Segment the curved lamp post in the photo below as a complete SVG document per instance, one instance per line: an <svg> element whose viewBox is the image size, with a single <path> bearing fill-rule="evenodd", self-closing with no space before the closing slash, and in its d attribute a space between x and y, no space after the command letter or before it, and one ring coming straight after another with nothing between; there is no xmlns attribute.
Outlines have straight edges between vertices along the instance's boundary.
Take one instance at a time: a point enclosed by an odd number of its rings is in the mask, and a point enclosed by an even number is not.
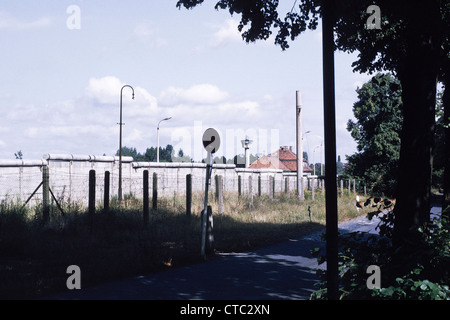
<svg viewBox="0 0 450 320"><path fill-rule="evenodd" d="M122 199L122 124L123 126L122 119L122 92L125 87L127 87L131 88L132 92L132 98L134 101L134 88L129 85L125 85L121 88L120 103L120 121L119 123L120 127L119 148L119 174L118 193L119 203L121 203Z"/></svg>
<svg viewBox="0 0 450 320"><path fill-rule="evenodd" d="M157 163L159 163L159 127L161 122L164 121L171 119L173 117L168 117L166 118L165 118L159 121L157 128Z"/></svg>

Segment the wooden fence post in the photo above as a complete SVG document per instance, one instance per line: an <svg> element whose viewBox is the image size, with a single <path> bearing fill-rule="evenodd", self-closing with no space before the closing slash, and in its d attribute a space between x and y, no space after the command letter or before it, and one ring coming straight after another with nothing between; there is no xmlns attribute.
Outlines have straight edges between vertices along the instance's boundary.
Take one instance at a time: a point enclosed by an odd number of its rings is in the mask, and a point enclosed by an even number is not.
<svg viewBox="0 0 450 320"><path fill-rule="evenodd" d="M153 187L152 204L152 210L157 210L157 199L158 195L157 188L158 185L157 180L157 174L155 171L153 174L153 182L152 180Z"/></svg>
<svg viewBox="0 0 450 320"><path fill-rule="evenodd" d="M96 181L95 170L90 170L89 173L89 193L88 206L88 210L90 218L91 220L95 212L95 193Z"/></svg>
<svg viewBox="0 0 450 320"><path fill-rule="evenodd" d="M286 177L285 180L285 194L287 198L290 198L289 182L289 177Z"/></svg>
<svg viewBox="0 0 450 320"><path fill-rule="evenodd" d="M219 195L219 186L218 188L219 182L219 176L217 175L216 174L214 178L215 186L215 201L218 201Z"/></svg>
<svg viewBox="0 0 450 320"><path fill-rule="evenodd" d="M274 194L274 178L273 176L269 176L269 198L270 202L273 202Z"/></svg>
<svg viewBox="0 0 450 320"><path fill-rule="evenodd" d="M49 219L49 211L50 207L49 202L49 168L46 166L44 166L43 169L43 217L44 223L48 221Z"/></svg>
<svg viewBox="0 0 450 320"><path fill-rule="evenodd" d="M219 175L221 176L217 176L217 185L216 187L218 195L218 212L221 216L223 213L223 176Z"/></svg>
<svg viewBox="0 0 450 320"><path fill-rule="evenodd" d="M143 174L143 218L144 226L147 226L149 221L149 171L144 169Z"/></svg>
<svg viewBox="0 0 450 320"><path fill-rule="evenodd" d="M241 191L242 193L241 186L241 177L239 174L238 179L238 197L241 197Z"/></svg>
<svg viewBox="0 0 450 320"><path fill-rule="evenodd" d="M187 174L186 177L186 216L189 217L191 216L191 212L192 196L192 176L191 174Z"/></svg>
<svg viewBox="0 0 450 320"><path fill-rule="evenodd" d="M343 179L340 180L340 185L341 197L343 197L343 190L344 188Z"/></svg>
<svg viewBox="0 0 450 320"><path fill-rule="evenodd" d="M312 178L311 181L311 192L312 190L311 197L311 198L314 202L315 198L315 178Z"/></svg>
<svg viewBox="0 0 450 320"><path fill-rule="evenodd" d="M356 179L353 179L353 193L356 194Z"/></svg>
<svg viewBox="0 0 450 320"><path fill-rule="evenodd" d="M104 211L109 211L109 206L110 198L109 200L110 190L110 173L109 171L105 171L104 180Z"/></svg>
<svg viewBox="0 0 450 320"><path fill-rule="evenodd" d="M260 198L261 194L261 177L259 174L258 179L258 195Z"/></svg>

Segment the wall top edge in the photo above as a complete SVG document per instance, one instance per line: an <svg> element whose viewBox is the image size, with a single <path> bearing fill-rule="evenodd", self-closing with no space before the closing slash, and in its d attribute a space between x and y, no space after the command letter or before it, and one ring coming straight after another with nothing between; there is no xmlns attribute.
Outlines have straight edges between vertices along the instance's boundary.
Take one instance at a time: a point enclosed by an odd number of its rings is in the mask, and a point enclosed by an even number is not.
<svg viewBox="0 0 450 320"><path fill-rule="evenodd" d="M5 159L7 160L0 160L0 167L18 167L37 166L41 167L47 165L45 161L43 160L27 160L21 159L11 160Z"/></svg>
<svg viewBox="0 0 450 320"><path fill-rule="evenodd" d="M161 163L153 162L133 162L132 164L134 168L170 168L205 168L207 164L203 163L178 162L159 162ZM232 164L213 164L213 169L234 169L236 165Z"/></svg>
<svg viewBox="0 0 450 320"><path fill-rule="evenodd" d="M245 172L252 173L283 173L283 170L279 169L258 169L240 168L236 168L237 173L238 172L247 173Z"/></svg>
<svg viewBox="0 0 450 320"><path fill-rule="evenodd" d="M43 155L43 159L47 161L80 161L103 162L112 162L119 161L119 156L104 156L88 155L66 154L54 154L48 153ZM133 162L133 158L129 156L122 156L122 162L128 163Z"/></svg>

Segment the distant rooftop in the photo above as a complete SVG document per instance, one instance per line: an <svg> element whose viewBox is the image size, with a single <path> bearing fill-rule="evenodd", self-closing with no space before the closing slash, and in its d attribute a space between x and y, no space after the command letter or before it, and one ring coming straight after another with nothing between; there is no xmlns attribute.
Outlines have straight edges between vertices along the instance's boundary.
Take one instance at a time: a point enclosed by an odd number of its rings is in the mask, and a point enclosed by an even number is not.
<svg viewBox="0 0 450 320"><path fill-rule="evenodd" d="M281 146L278 150L266 156L261 157L249 166L250 169L280 169L284 171L297 172L297 158L296 154L292 150L292 146ZM313 171L309 166L303 157L303 172L310 173Z"/></svg>

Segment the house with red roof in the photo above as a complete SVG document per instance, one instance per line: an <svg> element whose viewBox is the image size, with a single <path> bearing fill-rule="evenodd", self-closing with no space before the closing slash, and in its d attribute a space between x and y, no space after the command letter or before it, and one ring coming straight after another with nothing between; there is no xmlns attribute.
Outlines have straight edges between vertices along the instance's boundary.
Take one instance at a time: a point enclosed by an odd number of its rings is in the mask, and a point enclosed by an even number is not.
<svg viewBox="0 0 450 320"><path fill-rule="evenodd" d="M297 172L297 158L296 154L292 150L292 146L281 146L278 150L268 155L261 157L254 162L248 167L251 169L280 169L287 172ZM306 174L310 174L314 171L307 163L303 157L303 172Z"/></svg>

